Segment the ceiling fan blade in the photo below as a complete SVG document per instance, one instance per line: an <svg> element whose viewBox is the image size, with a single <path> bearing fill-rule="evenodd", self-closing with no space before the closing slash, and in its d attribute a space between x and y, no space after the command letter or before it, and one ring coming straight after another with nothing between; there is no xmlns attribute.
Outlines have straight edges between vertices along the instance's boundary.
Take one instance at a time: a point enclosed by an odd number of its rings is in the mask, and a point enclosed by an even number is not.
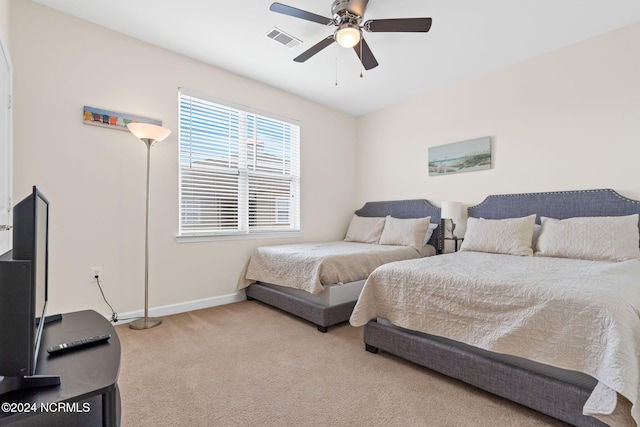
<svg viewBox="0 0 640 427"><path fill-rule="evenodd" d="M270 10L275 12L280 13L294 17L310 21L325 25L333 24L333 20L322 16L286 5L276 2L271 4Z"/></svg>
<svg viewBox="0 0 640 427"><path fill-rule="evenodd" d="M348 8L348 11L354 15L362 17L364 14L367 5L369 0L350 0Z"/></svg>
<svg viewBox="0 0 640 427"><path fill-rule="evenodd" d="M293 60L296 62L304 62L331 44L335 41L333 35L330 35L300 55Z"/></svg>
<svg viewBox="0 0 640 427"><path fill-rule="evenodd" d="M432 18L401 18L399 19L383 19L369 20L365 22L363 27L366 31L373 32L428 32L431 27L432 22Z"/></svg>
<svg viewBox="0 0 640 427"><path fill-rule="evenodd" d="M367 43L362 37L361 40L354 48L357 55L360 59L365 69L365 70L369 70L378 66L379 65L377 61Z"/></svg>

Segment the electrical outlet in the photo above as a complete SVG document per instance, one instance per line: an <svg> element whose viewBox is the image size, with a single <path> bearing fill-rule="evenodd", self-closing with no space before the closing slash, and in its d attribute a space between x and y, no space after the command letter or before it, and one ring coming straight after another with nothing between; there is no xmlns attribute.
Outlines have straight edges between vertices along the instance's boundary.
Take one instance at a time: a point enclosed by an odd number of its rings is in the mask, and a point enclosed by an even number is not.
<svg viewBox="0 0 640 427"><path fill-rule="evenodd" d="M96 276L101 279L102 279L102 267L91 267L90 272L90 277L91 281L95 281L96 277Z"/></svg>

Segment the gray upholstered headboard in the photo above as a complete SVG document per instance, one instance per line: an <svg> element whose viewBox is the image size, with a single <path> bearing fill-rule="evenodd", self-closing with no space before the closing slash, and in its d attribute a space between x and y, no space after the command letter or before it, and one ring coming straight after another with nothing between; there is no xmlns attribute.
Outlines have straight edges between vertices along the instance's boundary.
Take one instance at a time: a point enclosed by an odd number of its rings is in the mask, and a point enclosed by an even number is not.
<svg viewBox="0 0 640 427"><path fill-rule="evenodd" d="M573 217L598 216L619 216L640 213L640 201L633 200L625 197L610 189L596 189L592 190L583 190L497 195L489 196L479 204L468 208L468 216L477 218L496 219L520 217L537 214L536 222L540 224L540 216L561 219Z"/></svg>
<svg viewBox="0 0 640 427"><path fill-rule="evenodd" d="M383 201L369 202L365 203L363 207L355 211L358 216L371 217L384 217L388 215L397 218L418 218L430 216L430 222L433 224L440 224L440 208L433 205L428 201L424 199L415 199L411 200ZM437 247L436 242L438 232L433 234L428 242Z"/></svg>

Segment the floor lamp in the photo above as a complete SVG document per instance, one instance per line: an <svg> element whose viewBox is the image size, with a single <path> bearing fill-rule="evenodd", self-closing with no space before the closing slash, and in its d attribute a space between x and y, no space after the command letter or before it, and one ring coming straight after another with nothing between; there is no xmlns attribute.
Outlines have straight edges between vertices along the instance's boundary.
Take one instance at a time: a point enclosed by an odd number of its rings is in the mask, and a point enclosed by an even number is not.
<svg viewBox="0 0 640 427"><path fill-rule="evenodd" d="M170 135L171 131L161 126L145 123L134 122L127 125L129 132L147 144L147 163L146 186L146 210L145 233L145 296L144 317L130 323L129 328L138 330L147 329L157 326L162 322L162 318L150 318L148 315L148 281L149 259L148 255L149 251L148 239L149 229L149 194L150 182L149 178L150 166L150 158L151 148L154 143L164 140Z"/></svg>

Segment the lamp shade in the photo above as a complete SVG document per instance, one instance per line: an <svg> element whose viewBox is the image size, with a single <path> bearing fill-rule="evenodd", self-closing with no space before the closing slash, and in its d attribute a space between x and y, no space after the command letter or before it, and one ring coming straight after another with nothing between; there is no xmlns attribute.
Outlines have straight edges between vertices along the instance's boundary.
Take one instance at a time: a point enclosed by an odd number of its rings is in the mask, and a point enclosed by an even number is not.
<svg viewBox="0 0 640 427"><path fill-rule="evenodd" d="M164 127L148 123L137 122L133 122L128 124L127 123L127 127L132 134L138 138L142 140L161 141L165 139L170 135L171 131Z"/></svg>
<svg viewBox="0 0 640 427"><path fill-rule="evenodd" d="M351 48L355 46L359 43L361 36L361 30L356 26L352 24L344 24L337 30L334 37L337 43L341 46L345 48Z"/></svg>
<svg viewBox="0 0 640 427"><path fill-rule="evenodd" d="M446 219L454 219L462 217L462 206L461 202L442 202L441 209L441 218Z"/></svg>

